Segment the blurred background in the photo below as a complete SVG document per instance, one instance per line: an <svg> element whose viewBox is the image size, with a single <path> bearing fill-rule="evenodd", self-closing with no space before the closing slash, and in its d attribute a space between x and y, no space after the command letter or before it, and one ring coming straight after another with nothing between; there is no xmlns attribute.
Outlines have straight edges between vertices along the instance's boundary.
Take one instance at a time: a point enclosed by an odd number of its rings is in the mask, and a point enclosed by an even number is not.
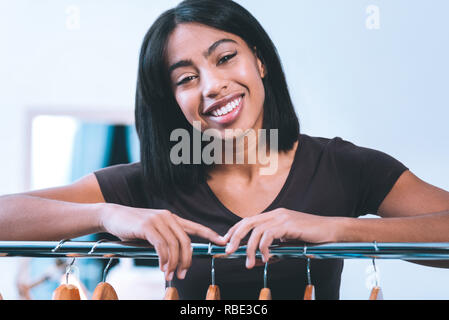
<svg viewBox="0 0 449 320"><path fill-rule="evenodd" d="M279 51L303 133L330 138L339 136L358 145L383 151L401 161L420 179L449 191L449 100L448 96L449 54L449 22L447 18L449 2L444 0L282 0L237 0L260 21L272 38ZM173 0L128 0L0 0L0 194L9 194L67 184L95 170L113 164L139 161L139 152L133 117L138 55L144 35L158 15L180 2ZM406 261L376 261L385 299L449 299L449 270L418 266ZM46 279L30 291L32 299L50 299L52 290L58 285L58 276L44 278L47 274L59 275L55 268L56 262L48 259L0 258L0 291L5 299L24 299L17 283L31 283ZM163 298L163 275L155 268L139 267L122 260L117 266L111 269L108 280L113 283L121 299ZM341 289L341 299L367 299L373 276L371 260L346 260ZM101 278L104 262L78 259L79 280L90 293ZM138 286L155 288L150 293Z"/></svg>

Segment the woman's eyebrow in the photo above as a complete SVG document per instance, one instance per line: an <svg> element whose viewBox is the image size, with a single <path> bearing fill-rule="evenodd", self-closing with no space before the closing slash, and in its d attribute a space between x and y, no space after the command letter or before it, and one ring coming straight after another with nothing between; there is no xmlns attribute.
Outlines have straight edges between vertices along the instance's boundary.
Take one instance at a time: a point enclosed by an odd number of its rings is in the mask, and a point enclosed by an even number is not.
<svg viewBox="0 0 449 320"><path fill-rule="evenodd" d="M230 39L222 39L217 41L210 46L207 51L203 53L203 57L207 58L222 44L227 42L238 43L234 40ZM175 69L182 67L194 66L192 60L188 59L186 60L182 60L177 62L170 66L168 70L170 75Z"/></svg>
<svg viewBox="0 0 449 320"><path fill-rule="evenodd" d="M236 43L237 45L237 42L231 39L222 39L215 42L215 43L211 45L207 51L208 52L204 52L203 55L206 59L207 58L217 49L217 47L224 43L229 42Z"/></svg>

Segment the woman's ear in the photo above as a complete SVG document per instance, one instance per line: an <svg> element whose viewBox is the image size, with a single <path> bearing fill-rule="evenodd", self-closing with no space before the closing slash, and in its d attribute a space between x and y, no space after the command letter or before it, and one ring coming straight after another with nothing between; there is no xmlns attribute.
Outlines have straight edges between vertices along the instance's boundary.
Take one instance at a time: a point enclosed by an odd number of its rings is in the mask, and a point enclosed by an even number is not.
<svg viewBox="0 0 449 320"><path fill-rule="evenodd" d="M259 72L260 75L262 79L265 78L266 74L266 70L265 66L262 61L262 60L259 55L256 46L255 48L254 46L253 51L256 57L256 61Z"/></svg>

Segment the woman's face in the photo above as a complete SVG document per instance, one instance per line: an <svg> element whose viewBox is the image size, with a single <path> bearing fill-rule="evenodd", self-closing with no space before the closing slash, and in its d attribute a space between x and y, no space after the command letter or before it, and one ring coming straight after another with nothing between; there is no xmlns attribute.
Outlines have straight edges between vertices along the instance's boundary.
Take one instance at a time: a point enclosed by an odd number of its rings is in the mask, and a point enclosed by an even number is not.
<svg viewBox="0 0 449 320"><path fill-rule="evenodd" d="M262 128L265 93L262 79L265 75L264 67L256 55L241 38L235 35L200 24L194 23L178 25L168 39L167 55L171 84L175 98L187 120L193 125L194 121L200 121L202 132L206 129L216 129L221 137L224 138L225 129L240 129L244 131L251 129L257 130Z"/></svg>

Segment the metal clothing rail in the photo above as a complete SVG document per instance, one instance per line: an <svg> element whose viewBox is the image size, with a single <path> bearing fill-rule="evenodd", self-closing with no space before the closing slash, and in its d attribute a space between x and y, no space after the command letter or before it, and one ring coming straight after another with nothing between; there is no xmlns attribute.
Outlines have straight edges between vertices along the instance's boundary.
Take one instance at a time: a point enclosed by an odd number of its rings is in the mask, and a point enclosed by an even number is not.
<svg viewBox="0 0 449 320"><path fill-rule="evenodd" d="M375 243L334 243L315 245L300 243L283 243L270 246L270 254L280 258L302 258L325 259L392 259L415 260L449 260L449 243ZM101 240L97 242L84 242L64 240L59 242L43 241L0 241L0 257L28 257L51 258L73 257L86 258L125 258L154 259L158 258L156 250L146 242L108 242ZM237 258L246 256L246 246L239 247L236 252L229 256L225 255L225 247L206 244L192 243L193 256L200 257L208 257L219 256L227 258Z"/></svg>

